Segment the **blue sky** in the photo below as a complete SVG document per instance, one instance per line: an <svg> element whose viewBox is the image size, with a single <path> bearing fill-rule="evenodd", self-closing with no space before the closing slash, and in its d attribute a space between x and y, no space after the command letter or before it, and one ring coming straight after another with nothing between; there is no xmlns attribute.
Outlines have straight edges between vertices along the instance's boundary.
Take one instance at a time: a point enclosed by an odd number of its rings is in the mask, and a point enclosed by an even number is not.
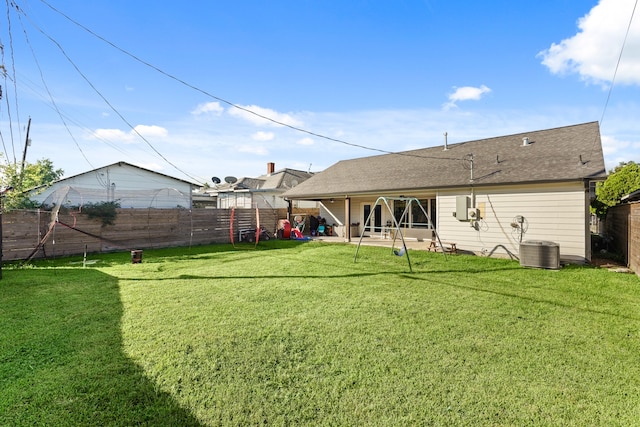
<svg viewBox="0 0 640 427"><path fill-rule="evenodd" d="M49 158L69 176L122 160L179 178L205 183L215 176L257 176L266 172L266 162L276 162L276 167L320 171L343 159L444 144L444 131L452 143L600 120L607 169L623 161L640 161L640 10L636 12L625 42L637 0L542 0L537 2L420 0L286 0L269 2L249 0L196 0L182 4L155 0L15 0L16 7L0 13L3 75L0 116L4 161L21 161L28 118L32 119L27 161Z"/></svg>

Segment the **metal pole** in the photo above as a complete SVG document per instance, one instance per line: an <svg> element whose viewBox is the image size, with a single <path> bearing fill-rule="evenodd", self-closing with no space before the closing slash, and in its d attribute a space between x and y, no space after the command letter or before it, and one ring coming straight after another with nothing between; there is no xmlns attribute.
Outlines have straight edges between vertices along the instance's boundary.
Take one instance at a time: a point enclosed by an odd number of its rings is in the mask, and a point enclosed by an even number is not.
<svg viewBox="0 0 640 427"><path fill-rule="evenodd" d="M19 188L22 188L22 183L24 176L24 170L26 161L27 149L30 144L29 136L30 130L31 121L31 117L29 117L26 133L25 145L22 158L20 174Z"/></svg>

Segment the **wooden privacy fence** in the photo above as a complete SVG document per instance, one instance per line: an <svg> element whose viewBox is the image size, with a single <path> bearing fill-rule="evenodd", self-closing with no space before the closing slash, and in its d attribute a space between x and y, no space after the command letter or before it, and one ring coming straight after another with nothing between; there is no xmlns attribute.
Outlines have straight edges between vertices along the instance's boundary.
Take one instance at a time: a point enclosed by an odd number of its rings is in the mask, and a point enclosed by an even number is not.
<svg viewBox="0 0 640 427"><path fill-rule="evenodd" d="M624 204L612 207L607 211L606 226L607 231L612 237L617 250L624 255L625 262L630 269L640 276L640 201L634 203Z"/></svg>
<svg viewBox="0 0 640 427"><path fill-rule="evenodd" d="M3 259L9 261L36 258L65 256L99 252L125 251L152 248L175 247L230 242L230 229L231 209L118 209L114 224L103 226L100 219L89 219L86 214L75 212L60 212L56 221L52 221L51 211L35 210L17 210L2 214L3 235L2 248ZM238 239L238 230L256 228L256 210L236 208L234 218L235 239ZM260 209L260 224L272 234L282 213L272 209Z"/></svg>

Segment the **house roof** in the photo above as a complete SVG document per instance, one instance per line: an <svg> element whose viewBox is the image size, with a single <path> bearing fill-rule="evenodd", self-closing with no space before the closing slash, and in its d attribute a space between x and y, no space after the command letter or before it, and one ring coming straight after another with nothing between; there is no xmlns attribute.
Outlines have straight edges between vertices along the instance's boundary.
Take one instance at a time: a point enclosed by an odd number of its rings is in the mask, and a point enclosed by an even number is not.
<svg viewBox="0 0 640 427"><path fill-rule="evenodd" d="M633 192L628 194L621 197L621 202L623 203L627 203L636 201L640 201L640 190L637 190Z"/></svg>
<svg viewBox="0 0 640 427"><path fill-rule="evenodd" d="M185 180L168 175L147 169L129 163L122 161L120 161L115 163L97 168L92 170L87 171L71 176L60 179L55 183L59 183L82 176L87 174L92 173L108 168L118 166L126 166L140 170L145 172L154 174L176 180L181 182L186 183L194 187L199 186L199 185Z"/></svg>
<svg viewBox="0 0 640 427"><path fill-rule="evenodd" d="M243 177L234 183L226 183L218 186L214 189L207 192L223 192L241 190L276 190L285 191L294 187L300 183L310 178L314 174L312 173L286 168L277 171L254 178Z"/></svg>
<svg viewBox="0 0 640 427"><path fill-rule="evenodd" d="M378 194L382 193L450 188L470 185L473 168L473 186L573 181L589 179L604 179L606 175L598 122L591 122L582 124L471 141L448 145L446 150L441 146L341 161L283 194L288 199L313 199L361 194ZM528 138L528 144L524 145L523 138Z"/></svg>

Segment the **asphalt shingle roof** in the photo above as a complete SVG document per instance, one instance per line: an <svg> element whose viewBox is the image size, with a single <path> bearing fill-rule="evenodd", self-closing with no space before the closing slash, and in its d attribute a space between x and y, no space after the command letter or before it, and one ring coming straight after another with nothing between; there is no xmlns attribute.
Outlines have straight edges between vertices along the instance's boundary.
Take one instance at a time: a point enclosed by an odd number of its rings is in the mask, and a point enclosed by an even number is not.
<svg viewBox="0 0 640 427"><path fill-rule="evenodd" d="M307 172L286 168L270 174L262 175L256 178L243 177L233 183L226 183L216 186L215 192L242 190L242 189L249 190L284 190L293 187L299 183L308 179L314 174Z"/></svg>
<svg viewBox="0 0 640 427"><path fill-rule="evenodd" d="M326 197L387 192L424 190L468 186L471 178L471 163L473 163L473 186L572 181L588 179L604 179L606 175L598 122L590 122L582 124L452 144L446 150L441 146L341 161L286 192L283 196L292 199L315 199ZM522 144L525 137L530 141L528 145ZM468 161L472 154L473 162Z"/></svg>

